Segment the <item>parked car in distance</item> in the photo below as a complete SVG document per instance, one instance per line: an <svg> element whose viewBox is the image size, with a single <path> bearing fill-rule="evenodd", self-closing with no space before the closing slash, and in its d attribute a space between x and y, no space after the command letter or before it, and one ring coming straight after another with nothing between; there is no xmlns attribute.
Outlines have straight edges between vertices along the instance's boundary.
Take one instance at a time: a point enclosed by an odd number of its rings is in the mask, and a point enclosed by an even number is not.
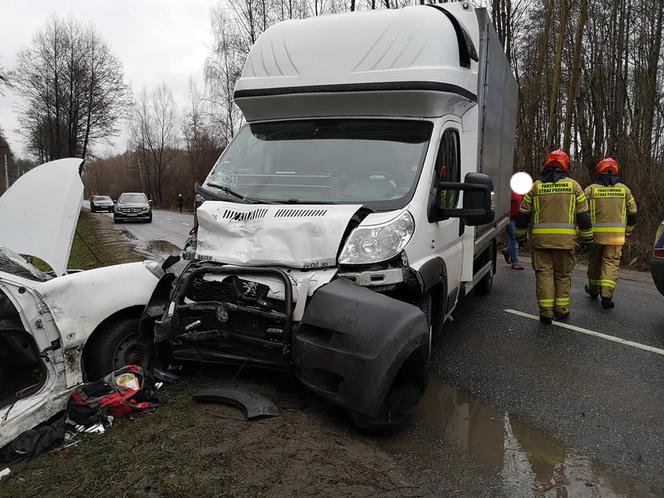
<svg viewBox="0 0 664 498"><path fill-rule="evenodd" d="M100 211L104 211L113 212L114 207L114 203L112 199L108 196L102 195L95 195L90 197L90 211L93 213Z"/></svg>
<svg viewBox="0 0 664 498"><path fill-rule="evenodd" d="M151 205L147 197L144 193L122 193L118 199L114 209L114 222L125 221L144 221L150 223L152 220L152 210Z"/></svg>
<svg viewBox="0 0 664 498"><path fill-rule="evenodd" d="M651 272L654 283L661 294L664 295L664 221L663 221L656 233L655 242L651 263Z"/></svg>

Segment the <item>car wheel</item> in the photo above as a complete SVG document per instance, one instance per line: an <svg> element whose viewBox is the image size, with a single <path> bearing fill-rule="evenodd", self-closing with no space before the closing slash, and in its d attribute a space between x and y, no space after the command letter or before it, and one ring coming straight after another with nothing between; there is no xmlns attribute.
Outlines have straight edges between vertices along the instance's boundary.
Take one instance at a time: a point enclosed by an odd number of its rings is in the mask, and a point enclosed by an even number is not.
<svg viewBox="0 0 664 498"><path fill-rule="evenodd" d="M444 294L442 284L435 287L425 294L423 297L419 307L420 307L425 315L427 322L431 328L432 335L435 336L440 332L444 321L444 311L445 307L441 293Z"/></svg>
<svg viewBox="0 0 664 498"><path fill-rule="evenodd" d="M476 294L482 296L489 295L492 291L494 275L494 271L496 264L496 252L495 247L491 249L490 260L493 261L493 269L483 276L481 280L476 284L475 289Z"/></svg>
<svg viewBox="0 0 664 498"><path fill-rule="evenodd" d="M98 330L86 346L84 361L85 372L88 380L96 380L126 365L133 364L149 368L153 357L151 344L141 341L138 328L139 324L139 318L126 318L116 320L105 325Z"/></svg>

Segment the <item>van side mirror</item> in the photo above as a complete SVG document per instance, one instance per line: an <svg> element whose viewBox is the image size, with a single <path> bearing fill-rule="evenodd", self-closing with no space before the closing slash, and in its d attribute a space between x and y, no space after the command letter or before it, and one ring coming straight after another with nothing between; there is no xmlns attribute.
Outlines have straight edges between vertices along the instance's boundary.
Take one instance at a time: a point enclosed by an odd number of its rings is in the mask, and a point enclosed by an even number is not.
<svg viewBox="0 0 664 498"><path fill-rule="evenodd" d="M463 183L449 182L439 182L436 197L437 202L440 202L440 193L443 191L459 191L464 193L463 198L463 208L447 208L437 207L437 218L441 220L452 218L461 218L466 226L478 226L493 222L495 215L492 199L493 183L489 176L481 173L468 173L465 177Z"/></svg>

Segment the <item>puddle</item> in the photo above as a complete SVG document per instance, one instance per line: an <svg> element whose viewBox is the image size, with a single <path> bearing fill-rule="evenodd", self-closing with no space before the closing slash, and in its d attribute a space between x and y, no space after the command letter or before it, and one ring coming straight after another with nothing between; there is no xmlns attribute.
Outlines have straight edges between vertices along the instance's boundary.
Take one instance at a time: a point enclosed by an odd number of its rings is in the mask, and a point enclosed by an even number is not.
<svg viewBox="0 0 664 498"><path fill-rule="evenodd" d="M489 406L445 384L439 379L432 378L419 406L411 429L382 440L380 444L385 450L398 455L416 455L419 467L450 474L449 453L459 453L476 467L498 481L506 496L583 497L653 497L640 483L619 475L586 457L574 453L548 435L514 419L506 413ZM446 459L441 458L443 451L448 455Z"/></svg>
<svg viewBox="0 0 664 498"><path fill-rule="evenodd" d="M147 256L160 256L165 257L171 255L177 256L181 254L182 250L170 242L163 240L157 240L153 241L141 242L136 243L135 248L137 251Z"/></svg>

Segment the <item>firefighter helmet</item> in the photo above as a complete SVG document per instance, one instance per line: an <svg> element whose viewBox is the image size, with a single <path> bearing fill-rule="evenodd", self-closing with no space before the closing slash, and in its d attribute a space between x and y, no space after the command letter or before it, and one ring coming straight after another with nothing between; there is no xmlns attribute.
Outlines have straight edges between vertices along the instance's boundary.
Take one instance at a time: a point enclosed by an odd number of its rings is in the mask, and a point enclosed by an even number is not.
<svg viewBox="0 0 664 498"><path fill-rule="evenodd" d="M612 172L616 177L619 173L619 167L617 161L610 157L608 157L601 160L596 166L595 170L595 174L598 175L605 173Z"/></svg>
<svg viewBox="0 0 664 498"><path fill-rule="evenodd" d="M545 169L556 167L560 169L565 172L569 171L570 164L570 160L568 154L563 151L559 149L549 153L546 157L544 164Z"/></svg>

